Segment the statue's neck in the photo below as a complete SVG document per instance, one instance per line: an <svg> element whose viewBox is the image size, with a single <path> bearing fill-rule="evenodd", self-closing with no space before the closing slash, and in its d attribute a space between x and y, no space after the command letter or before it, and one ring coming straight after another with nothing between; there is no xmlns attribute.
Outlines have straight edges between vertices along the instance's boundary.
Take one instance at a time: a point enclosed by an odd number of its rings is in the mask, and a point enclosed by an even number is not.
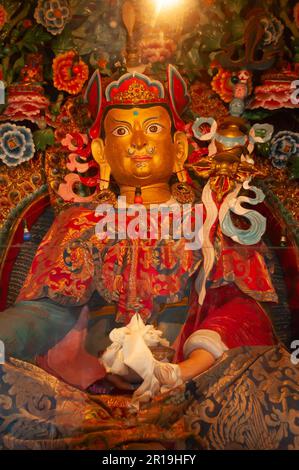
<svg viewBox="0 0 299 470"><path fill-rule="evenodd" d="M170 189L168 183L158 183L150 185L141 187L141 195L144 205L147 206L151 204L161 204L167 202L171 198L171 194ZM130 186L120 185L120 192L121 196L125 196L127 204L134 204L135 194L136 187Z"/></svg>

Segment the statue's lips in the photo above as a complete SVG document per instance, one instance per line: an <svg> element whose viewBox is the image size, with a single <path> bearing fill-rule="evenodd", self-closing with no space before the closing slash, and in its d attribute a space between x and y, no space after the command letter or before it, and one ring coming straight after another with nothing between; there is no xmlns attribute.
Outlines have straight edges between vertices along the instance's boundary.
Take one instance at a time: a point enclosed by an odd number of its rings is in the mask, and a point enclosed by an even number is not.
<svg viewBox="0 0 299 470"><path fill-rule="evenodd" d="M152 159L152 157L148 155L134 155L136 156L132 157L131 156L132 160L139 161L147 161Z"/></svg>

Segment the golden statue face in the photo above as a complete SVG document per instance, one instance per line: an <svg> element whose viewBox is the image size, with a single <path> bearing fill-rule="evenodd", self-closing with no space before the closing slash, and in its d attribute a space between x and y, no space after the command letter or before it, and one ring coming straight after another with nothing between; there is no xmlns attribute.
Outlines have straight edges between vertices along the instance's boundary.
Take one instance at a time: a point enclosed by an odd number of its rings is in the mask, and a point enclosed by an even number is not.
<svg viewBox="0 0 299 470"><path fill-rule="evenodd" d="M144 186L160 182L167 182L174 171L179 171L187 157L188 144L186 134L177 131L173 137L171 133L171 119L167 111L164 107L156 105L146 108L136 107L128 109L114 108L109 110L104 120L105 140L95 139L92 144L93 156L100 166L101 172L108 167L117 183L121 185L138 186Z"/></svg>

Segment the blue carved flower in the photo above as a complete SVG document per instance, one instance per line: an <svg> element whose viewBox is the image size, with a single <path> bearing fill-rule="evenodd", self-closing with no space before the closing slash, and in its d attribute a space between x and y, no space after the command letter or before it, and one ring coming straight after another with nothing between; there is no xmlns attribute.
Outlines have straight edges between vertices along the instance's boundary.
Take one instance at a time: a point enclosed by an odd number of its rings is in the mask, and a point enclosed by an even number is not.
<svg viewBox="0 0 299 470"><path fill-rule="evenodd" d="M283 34L284 28L283 23L274 16L272 14L270 17L266 17L261 20L261 22L264 28L264 32L263 43L264 46L268 46L272 44L277 45Z"/></svg>
<svg viewBox="0 0 299 470"><path fill-rule="evenodd" d="M9 124L5 123L5 124L0 125L0 159L8 166L14 167L22 163L29 160L34 156L35 148L32 135L31 130L27 128L22 126L18 126L14 124Z"/></svg>
<svg viewBox="0 0 299 470"><path fill-rule="evenodd" d="M271 160L273 166L280 169L286 167L289 160L299 156L299 134L294 132L286 131L282 131L277 133L271 142L271 148L269 157Z"/></svg>
<svg viewBox="0 0 299 470"><path fill-rule="evenodd" d="M67 0L39 0L36 8L34 14L36 21L44 26L47 30L49 32L54 35L60 34L63 30L67 22L70 18L70 11L69 6Z"/></svg>

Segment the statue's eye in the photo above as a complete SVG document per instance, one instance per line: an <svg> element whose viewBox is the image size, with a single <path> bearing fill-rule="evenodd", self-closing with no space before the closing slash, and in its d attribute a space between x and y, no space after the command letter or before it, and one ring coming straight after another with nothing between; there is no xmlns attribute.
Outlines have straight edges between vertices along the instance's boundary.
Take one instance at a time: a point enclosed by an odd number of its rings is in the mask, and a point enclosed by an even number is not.
<svg viewBox="0 0 299 470"><path fill-rule="evenodd" d="M162 128L162 126L158 124L152 124L148 126L146 130L146 133L151 134L155 134L161 132Z"/></svg>
<svg viewBox="0 0 299 470"><path fill-rule="evenodd" d="M129 129L123 126L120 126L113 130L112 134L117 136L120 137L124 136L129 134Z"/></svg>

